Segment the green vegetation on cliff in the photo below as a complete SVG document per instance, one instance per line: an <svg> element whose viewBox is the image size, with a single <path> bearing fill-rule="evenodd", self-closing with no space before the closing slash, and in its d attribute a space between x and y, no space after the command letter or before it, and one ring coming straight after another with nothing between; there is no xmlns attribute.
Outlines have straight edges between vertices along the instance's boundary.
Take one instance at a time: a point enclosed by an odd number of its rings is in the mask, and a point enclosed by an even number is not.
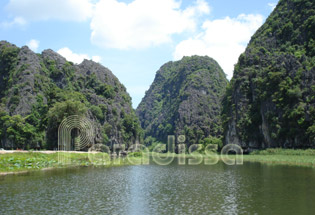
<svg viewBox="0 0 315 215"><path fill-rule="evenodd" d="M225 143L236 143L245 148L259 148L278 147L301 148L315 147L315 2L310 0L280 0L277 6L261 28L253 36L245 52L240 56L235 68L233 77L228 87L224 102L223 118L225 133Z"/></svg>
<svg viewBox="0 0 315 215"><path fill-rule="evenodd" d="M180 61L165 63L156 74L154 81L139 105L136 112L139 117L142 127L145 131L145 143L148 145L158 142L166 143L168 135L185 135L186 139L185 143L188 145L195 144L207 144L215 138L220 139L222 134L222 130L220 117L221 107L221 99L224 94L226 85L228 83L224 73L216 61L208 57L193 56L191 57L185 57Z"/></svg>
<svg viewBox="0 0 315 215"><path fill-rule="evenodd" d="M95 131L94 143L101 143L110 145L123 143L127 145L133 143L139 138L141 131L140 124L131 105L131 99L125 88L113 74L106 68L92 61L84 60L80 65L75 65L51 50L46 50L39 54L35 54L26 46L19 48L5 41L0 41L0 147L10 149L20 148L25 149L37 148L46 149L53 149L57 147L58 127L62 120L71 115L78 115L87 117L93 124Z"/></svg>

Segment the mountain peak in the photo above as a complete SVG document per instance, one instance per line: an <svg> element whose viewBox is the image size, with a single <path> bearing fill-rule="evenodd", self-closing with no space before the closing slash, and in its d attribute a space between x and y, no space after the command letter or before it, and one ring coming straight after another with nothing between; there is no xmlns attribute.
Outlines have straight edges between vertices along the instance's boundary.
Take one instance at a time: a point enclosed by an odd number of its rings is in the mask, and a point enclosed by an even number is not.
<svg viewBox="0 0 315 215"><path fill-rule="evenodd" d="M89 60L85 60L80 65L75 65L51 49L44 50L41 54L36 54L26 46L19 48L12 44L5 41L0 41L0 113L1 117L0 124L0 139L2 147L7 148L33 148L39 146L43 149L52 149L57 147L57 139L58 126L64 118L70 115L79 115L88 118L94 126L94 130L95 136L92 143L114 144L129 144L133 143L137 140L140 129L138 120L131 106L131 99L125 88L111 71L99 64ZM17 121L18 124L8 132L8 126ZM28 128L27 132L24 128Z"/></svg>
<svg viewBox="0 0 315 215"><path fill-rule="evenodd" d="M224 73L216 61L209 57L191 56L193 57L183 57L182 60L166 63L157 71L155 79L136 110L142 126L145 129L147 142L153 138L158 141L166 142L168 135L186 135L188 145L201 142L209 136L218 137L222 134L220 118L221 102L221 98L224 94L227 83Z"/></svg>

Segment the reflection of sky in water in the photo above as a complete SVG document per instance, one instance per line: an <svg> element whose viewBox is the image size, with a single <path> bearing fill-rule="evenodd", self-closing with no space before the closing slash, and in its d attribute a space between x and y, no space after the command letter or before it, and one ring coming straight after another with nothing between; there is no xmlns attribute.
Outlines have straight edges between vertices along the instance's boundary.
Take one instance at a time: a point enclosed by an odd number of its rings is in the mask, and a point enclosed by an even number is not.
<svg viewBox="0 0 315 215"><path fill-rule="evenodd" d="M315 171L310 168L304 168L277 166L277 167L246 163L242 166L230 166L220 163L212 166L198 165L200 166L177 165L160 166L156 165L128 166L109 168L87 168L45 171L25 175L0 177L0 199L1 203L0 214L129 214L133 215L150 214L258 214L312 214L315 210Z"/></svg>
<svg viewBox="0 0 315 215"><path fill-rule="evenodd" d="M224 197L224 203L221 208L222 211L227 214L239 214L238 211L238 202L237 195L239 191L240 186L238 184L238 179L237 174L236 176L234 172L228 172L226 175L226 193Z"/></svg>

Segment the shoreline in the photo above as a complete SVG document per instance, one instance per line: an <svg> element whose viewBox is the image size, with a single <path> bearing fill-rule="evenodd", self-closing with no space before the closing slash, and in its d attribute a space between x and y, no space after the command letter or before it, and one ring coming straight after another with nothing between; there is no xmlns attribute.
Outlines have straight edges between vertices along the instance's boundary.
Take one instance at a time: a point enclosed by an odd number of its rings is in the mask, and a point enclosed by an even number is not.
<svg viewBox="0 0 315 215"><path fill-rule="evenodd" d="M309 156L310 157L303 156L305 157L293 155L244 155L244 162L258 162L263 164L272 165L285 165L289 166L306 167L315 168L315 157Z"/></svg>
<svg viewBox="0 0 315 215"><path fill-rule="evenodd" d="M100 166L108 167L113 166L134 165L141 164L141 159L144 157L133 157L134 161L136 162L140 161L140 163L132 163L127 159L120 157L115 158L111 160L109 155L105 153L93 153L92 161L89 152L77 152L73 151L67 152L63 152L67 159L71 160L70 166L63 164L58 161L59 157L58 151L21 151L9 150L5 151L3 149L0 153L0 176L24 174L35 171L46 171L61 168ZM315 168L315 156L314 154L315 150L303 151L285 150L281 149L277 151L272 149L268 150L259 151L256 153L247 155L243 155L243 162L252 162L270 165L282 165L302 167L308 167ZM175 158L181 158L185 157L187 159L194 158L194 154L175 154L169 154ZM204 158L211 158L211 155L200 154L204 160ZM162 158L168 156L168 154L155 154ZM150 152L149 157L156 155ZM235 155L229 155L230 158L235 158ZM219 156L219 160L222 161L221 155L217 154Z"/></svg>
<svg viewBox="0 0 315 215"><path fill-rule="evenodd" d="M37 169L27 170L16 171L6 172L0 172L0 177L2 176L13 175L26 174L32 172L43 171L47 171L56 169L59 167L50 167L48 168Z"/></svg>
<svg viewBox="0 0 315 215"><path fill-rule="evenodd" d="M12 150L0 154L0 177L8 175L23 174L36 171L44 171L56 169L80 167L97 166L102 166L107 167L129 165L133 164L121 157L111 159L109 155L105 153L72 152L72 151L67 152L53 151L39 151L35 152L31 151L10 151ZM140 159L136 157L136 160Z"/></svg>
<svg viewBox="0 0 315 215"><path fill-rule="evenodd" d="M287 154L247 154L243 155L243 162L259 163L269 165L285 165L289 166L306 167L315 168L315 155L301 155L291 154L293 155ZM174 154L175 159L176 158L181 158L185 157L186 159L193 158L194 158L194 154ZM204 154L202 154L202 158L211 158L211 156L208 156ZM229 155L229 158L235 158L235 155ZM168 155L163 153L161 157L165 157ZM218 154L220 161L222 161L222 157Z"/></svg>
<svg viewBox="0 0 315 215"><path fill-rule="evenodd" d="M21 150L0 150L0 154L18 153L36 153L51 154L59 152L75 153L82 154L87 153L89 152L81 151L63 151L47 150L37 151L33 150L35 151Z"/></svg>

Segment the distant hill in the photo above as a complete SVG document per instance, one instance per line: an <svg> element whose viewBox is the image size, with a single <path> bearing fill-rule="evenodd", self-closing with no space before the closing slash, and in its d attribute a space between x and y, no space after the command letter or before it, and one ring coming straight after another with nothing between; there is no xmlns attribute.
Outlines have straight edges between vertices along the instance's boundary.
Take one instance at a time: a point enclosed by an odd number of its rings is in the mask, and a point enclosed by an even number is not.
<svg viewBox="0 0 315 215"><path fill-rule="evenodd" d="M208 57L193 56L191 57L185 57L180 61L165 63L157 72L155 78L152 84L137 108L136 112L140 120L142 128L145 130L145 143L149 145L155 142L161 142L166 143L168 135L186 135L186 141L187 145L201 143L210 138L220 138L222 134L222 130L220 117L221 107L221 99L224 94L226 86L228 82L223 71L216 61Z"/></svg>
<svg viewBox="0 0 315 215"><path fill-rule="evenodd" d="M138 119L131 106L131 99L125 88L114 75L111 71L99 64L89 60L84 60L80 65L75 65L52 50L46 50L37 55L25 46L19 48L5 41L0 41L0 132L1 148L37 148L52 149L57 147L57 130L60 123L64 118L70 115L80 115L85 116L93 122L95 130L95 136L94 143L102 143L106 144L119 143L131 144L137 140L141 130Z"/></svg>
<svg viewBox="0 0 315 215"><path fill-rule="evenodd" d="M239 58L234 70L234 75L228 87L224 103L223 119L224 123L225 144L233 143L240 144L243 148L258 149L271 147L304 148L315 147L315 2L311 0L280 0L277 6L260 29L254 34L246 50Z"/></svg>

